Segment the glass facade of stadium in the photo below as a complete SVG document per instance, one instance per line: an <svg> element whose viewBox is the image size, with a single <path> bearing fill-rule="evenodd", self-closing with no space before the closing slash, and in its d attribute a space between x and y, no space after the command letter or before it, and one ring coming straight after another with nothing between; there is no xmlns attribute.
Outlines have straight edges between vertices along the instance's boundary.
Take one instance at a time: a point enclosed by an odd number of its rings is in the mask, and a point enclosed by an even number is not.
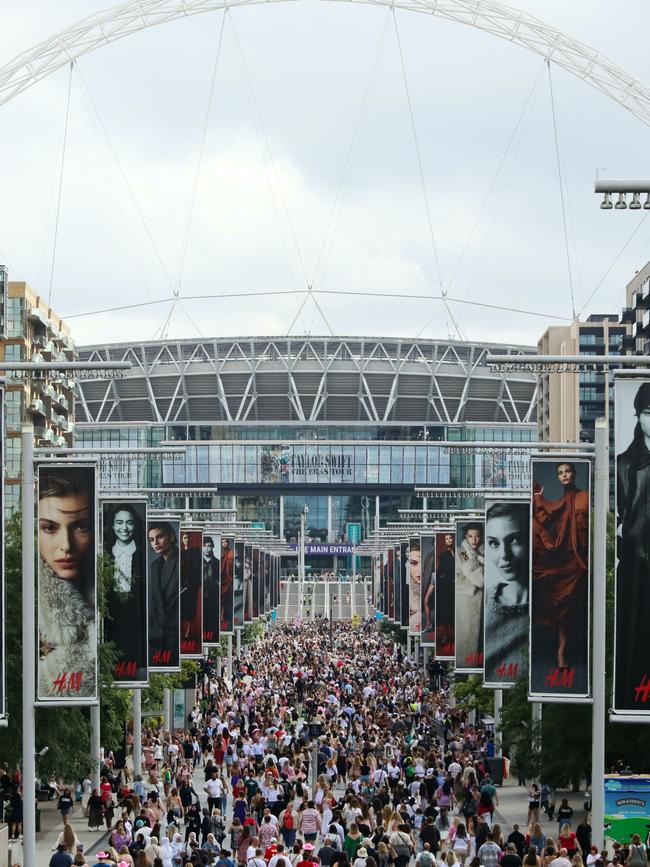
<svg viewBox="0 0 650 867"><path fill-rule="evenodd" d="M424 499L413 490L418 485L437 489L426 499L428 509L475 505L477 499L452 493L453 488L526 486L529 482L526 444L538 438L534 416L536 381L530 374L507 374L519 378L513 382L485 367L485 347L423 341L394 341L387 352L394 364L368 357L378 342L371 342L337 364L323 364L325 354L331 358L333 339L303 338L319 352L322 360L309 383L296 384L300 374L315 366L313 359L295 359L295 339L280 362L256 365L264 345L252 350L248 342L248 361L256 368L242 375L242 362L217 364L221 352L235 341L210 341L212 370L207 371L204 358L186 357L197 341L178 341L161 354L162 344L142 344L136 366L132 348L117 346L79 348L80 358L132 358L135 370L111 385L101 380L83 381L77 407L76 445L83 447L152 447L168 441L186 445L185 456L154 458L126 463L107 461L102 470L102 489L126 491L141 488L183 488L183 495L155 495L150 499L155 506L237 509L237 520L264 522L266 528L290 543L297 543L301 513L306 504L308 541L333 544L346 542L346 524L361 523L362 540L377 526L408 518L399 510L422 509ZM346 559L323 554L309 559L312 570L345 569ZM471 453L460 446L467 441L494 443L494 447ZM523 450L514 454L497 449L500 441L522 442ZM528 347L497 347L493 351L531 352ZM212 419L204 417L212 390L218 399L212 403ZM175 404L180 394L198 396ZM363 421L363 412L383 417ZM325 398L317 412L318 389ZM426 350L414 359L413 346ZM197 489L187 500L184 490Z"/></svg>

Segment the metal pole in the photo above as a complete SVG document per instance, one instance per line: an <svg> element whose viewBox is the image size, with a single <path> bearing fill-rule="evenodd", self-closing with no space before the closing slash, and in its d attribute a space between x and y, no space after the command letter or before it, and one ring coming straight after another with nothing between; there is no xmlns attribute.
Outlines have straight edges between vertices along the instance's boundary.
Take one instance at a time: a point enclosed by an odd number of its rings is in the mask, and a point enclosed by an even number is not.
<svg viewBox="0 0 650 867"><path fill-rule="evenodd" d="M230 681L232 681L233 655L233 646L232 635L227 635L227 676Z"/></svg>
<svg viewBox="0 0 650 867"><path fill-rule="evenodd" d="M494 689L494 735L495 757L500 758L502 757L502 734L500 729L501 723L501 717L503 698L503 689Z"/></svg>
<svg viewBox="0 0 650 867"><path fill-rule="evenodd" d="M163 695L164 726L164 731L171 733L172 731L172 718L170 713L171 703L171 690L165 687Z"/></svg>
<svg viewBox="0 0 650 867"><path fill-rule="evenodd" d="M316 794L318 775L318 740L314 739L312 746L312 798L315 798Z"/></svg>
<svg viewBox="0 0 650 867"><path fill-rule="evenodd" d="M356 547L354 547L352 557L352 571L350 583L351 590L350 595L351 609L350 607L351 617L354 617L355 611L355 597L356 575Z"/></svg>
<svg viewBox="0 0 650 867"><path fill-rule="evenodd" d="M534 749L539 758L538 771L538 775L540 778L536 782L541 783L541 774L542 770L541 765L541 760L542 738L541 732L542 714L542 702L532 702L532 721L536 729L534 736Z"/></svg>
<svg viewBox="0 0 650 867"><path fill-rule="evenodd" d="M142 731L141 724L142 720L141 713L141 689L136 687L133 691L132 711L133 713L133 750L134 778L142 773L141 759L142 755Z"/></svg>
<svg viewBox="0 0 650 867"><path fill-rule="evenodd" d="M608 426L605 419L600 418L595 421L595 441L596 447L594 477L595 486L594 509L594 558L593 581L593 694L592 717L592 768L591 781L592 808L591 812L592 842L600 851L603 846L604 818L605 729L606 700L605 681L606 590L607 517L609 494L609 483Z"/></svg>
<svg viewBox="0 0 650 867"><path fill-rule="evenodd" d="M241 659L241 653L242 645L241 640L242 630L238 629L236 632L236 655L237 659Z"/></svg>
<svg viewBox="0 0 650 867"><path fill-rule="evenodd" d="M99 790L101 780L100 775L101 732L100 715L100 709L99 704L90 707L90 725L91 729L90 744L90 751L92 762L92 785Z"/></svg>
<svg viewBox="0 0 650 867"><path fill-rule="evenodd" d="M23 798L23 842L24 864L36 865L36 814L35 810L36 794L35 787L36 775L35 722L35 672L36 668L35 649L35 605L34 572L35 555L34 544L34 494L33 441L34 433L32 425L24 424L21 431L22 465L22 659L22 708Z"/></svg>

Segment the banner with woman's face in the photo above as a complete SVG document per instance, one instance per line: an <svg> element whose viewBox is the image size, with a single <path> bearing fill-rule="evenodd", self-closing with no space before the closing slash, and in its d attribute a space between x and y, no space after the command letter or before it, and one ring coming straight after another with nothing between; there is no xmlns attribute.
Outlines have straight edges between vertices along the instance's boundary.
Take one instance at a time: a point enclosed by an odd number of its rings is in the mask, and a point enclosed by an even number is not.
<svg viewBox="0 0 650 867"><path fill-rule="evenodd" d="M263 613L266 614L271 610L270 598L271 590L271 555L268 551L264 553L263 572Z"/></svg>
<svg viewBox="0 0 650 867"><path fill-rule="evenodd" d="M393 546L393 586L394 608L393 618L396 625L401 626L402 614L401 592L402 586L402 567L401 544L399 543Z"/></svg>
<svg viewBox="0 0 650 867"><path fill-rule="evenodd" d="M232 635L234 631L233 620L234 588L234 575L235 541L234 537L221 536L221 573L220 614L221 622L220 635Z"/></svg>
<svg viewBox="0 0 650 867"><path fill-rule="evenodd" d="M117 657L112 669L112 675L116 686L127 688L147 687L148 681L148 612L147 499L102 500L101 507L102 538L104 555L112 564L113 572L105 593L106 614L103 623L103 640L114 644Z"/></svg>
<svg viewBox="0 0 650 867"><path fill-rule="evenodd" d="M455 587L455 670L464 673L483 673L483 604L484 582L484 520L456 521Z"/></svg>
<svg viewBox="0 0 650 867"><path fill-rule="evenodd" d="M435 595L436 583L435 560L435 535L420 536L420 588L419 592L420 632L420 645L428 647L435 647L436 638L435 625Z"/></svg>
<svg viewBox="0 0 650 867"><path fill-rule="evenodd" d="M647 640L647 615L650 608L650 378L615 377L616 524L616 549L614 667L612 719L625 722L627 717L650 717L650 653Z"/></svg>
<svg viewBox="0 0 650 867"><path fill-rule="evenodd" d="M407 608L408 620L407 624L410 635L421 636L421 584L421 537L411 537L408 543L407 558Z"/></svg>
<svg viewBox="0 0 650 867"><path fill-rule="evenodd" d="M96 583L97 495L96 468L93 464L51 464L38 466L38 543L37 614L38 631L36 704L76 705L96 704L98 699L97 674L98 621Z"/></svg>
<svg viewBox="0 0 650 867"><path fill-rule="evenodd" d="M243 628L244 622L244 542L236 539L235 544L234 569L233 576L234 580L233 613L233 625L235 629Z"/></svg>
<svg viewBox="0 0 650 867"><path fill-rule="evenodd" d="M220 626L220 593L221 579L220 570L221 537L217 534L209 532L202 533L202 569L203 591L203 647L212 647L219 644Z"/></svg>
<svg viewBox="0 0 650 867"><path fill-rule="evenodd" d="M484 628L484 686L496 688L511 687L525 669L528 649L529 614L530 554L530 500L486 498L485 513Z"/></svg>
<svg viewBox="0 0 650 867"><path fill-rule="evenodd" d="M447 530L435 533L435 634L436 638L435 649L435 659L445 661L455 661L455 611L456 535L454 530Z"/></svg>
<svg viewBox="0 0 650 867"><path fill-rule="evenodd" d="M394 620L395 614L394 574L394 549L391 545L387 551L387 609L386 614L389 619Z"/></svg>
<svg viewBox="0 0 650 867"><path fill-rule="evenodd" d="M253 547L252 560L252 587L253 609L253 620L257 619L260 615L260 557L261 553L259 547Z"/></svg>
<svg viewBox="0 0 650 867"><path fill-rule="evenodd" d="M179 519L149 519L147 524L149 573L148 592L148 620L149 668L159 672L176 672L180 670L180 559L179 548L180 526Z"/></svg>
<svg viewBox="0 0 650 867"><path fill-rule="evenodd" d="M245 544L244 550L244 623L248 624L253 622L253 595L252 572L253 549L251 545Z"/></svg>
<svg viewBox="0 0 650 867"><path fill-rule="evenodd" d="M530 627L529 660L529 693L533 698L544 701L586 700L590 693L590 542L591 464L589 460L559 457L532 458L531 463L532 489L531 520Z"/></svg>
<svg viewBox="0 0 650 867"><path fill-rule="evenodd" d="M180 604L181 630L181 658L200 659L203 655L203 574L202 547L203 535L202 531L183 527L181 531L180 559L181 579Z"/></svg>

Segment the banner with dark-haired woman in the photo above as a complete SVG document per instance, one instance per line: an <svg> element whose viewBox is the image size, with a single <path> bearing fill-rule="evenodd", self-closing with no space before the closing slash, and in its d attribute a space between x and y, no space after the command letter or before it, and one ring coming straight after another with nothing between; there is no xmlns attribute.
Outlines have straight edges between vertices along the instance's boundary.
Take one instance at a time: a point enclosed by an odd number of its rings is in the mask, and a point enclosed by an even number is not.
<svg viewBox="0 0 650 867"><path fill-rule="evenodd" d="M270 609L270 585L271 563L271 553L265 550L263 561L263 604L262 606L263 614L269 613Z"/></svg>
<svg viewBox="0 0 650 867"><path fill-rule="evenodd" d="M485 518L484 626L484 686L496 688L512 686L526 667L529 626L530 541L530 500L486 499Z"/></svg>
<svg viewBox="0 0 650 867"><path fill-rule="evenodd" d="M384 617L388 615L388 551L384 550L381 555L381 595L380 610Z"/></svg>
<svg viewBox="0 0 650 867"><path fill-rule="evenodd" d="M484 521L456 521L455 628L455 670L464 673L481 673L483 669L483 604L484 582Z"/></svg>
<svg viewBox="0 0 650 867"><path fill-rule="evenodd" d="M220 624L220 561L221 539L219 535L207 531L202 538L203 604L203 647L211 647L219 644Z"/></svg>
<svg viewBox="0 0 650 867"><path fill-rule="evenodd" d="M260 615L260 557L261 553L259 547L253 547L252 554L252 592L253 620L257 619Z"/></svg>
<svg viewBox="0 0 650 867"><path fill-rule="evenodd" d="M161 672L175 672L180 670L180 559L179 550L180 522L176 519L150 519L147 524L149 577L148 588L148 620L149 668Z"/></svg>
<svg viewBox="0 0 650 867"><path fill-rule="evenodd" d="M243 628L244 622L244 542L236 539L235 544L233 582L233 625L235 629Z"/></svg>
<svg viewBox="0 0 650 867"><path fill-rule="evenodd" d="M436 584L435 561L435 535L420 536L420 591L420 646L435 647L436 638L435 623L435 596Z"/></svg>
<svg viewBox="0 0 650 867"><path fill-rule="evenodd" d="M253 549L251 545L247 544L244 547L244 623L248 624L253 622L253 595L252 572Z"/></svg>
<svg viewBox="0 0 650 867"><path fill-rule="evenodd" d="M422 568L421 553L421 541L419 536L410 538L408 544L407 567L407 585L408 629L410 635L421 636L421 604L421 572Z"/></svg>
<svg viewBox="0 0 650 867"><path fill-rule="evenodd" d="M615 428L617 533L616 540L617 563L615 585L615 635L614 652L613 719L625 722L626 717L650 717L650 651L648 647L648 613L650 609L650 379L620 376L615 378Z"/></svg>
<svg viewBox="0 0 650 867"><path fill-rule="evenodd" d="M98 621L96 591L96 555L97 490L95 465L67 464L44 464L38 467L38 573L37 577L38 647L36 702L61 705L88 705L97 703L97 665Z"/></svg>
<svg viewBox="0 0 650 867"><path fill-rule="evenodd" d="M181 528L180 564L181 574L180 608L181 626L181 658L200 659L203 655L203 584L202 531Z"/></svg>
<svg viewBox="0 0 650 867"><path fill-rule="evenodd" d="M234 578L235 538L222 536L221 541L221 571L220 616L221 620L220 635L232 635L234 631L233 624Z"/></svg>
<svg viewBox="0 0 650 867"><path fill-rule="evenodd" d="M454 529L435 533L435 625L435 659L447 661L455 661L455 609L456 537Z"/></svg>
<svg viewBox="0 0 650 867"><path fill-rule="evenodd" d="M111 671L116 686L133 688L148 686L147 550L146 499L121 499L102 501L103 554L113 565L113 574L106 589L106 613L103 623L103 640L114 644L118 656Z"/></svg>
<svg viewBox="0 0 650 867"><path fill-rule="evenodd" d="M534 698L547 701L587 699L589 695L590 559L590 517L591 461L545 457L531 459L532 495L530 607L529 692Z"/></svg>
<svg viewBox="0 0 650 867"><path fill-rule="evenodd" d="M399 544L400 554L400 573L399 577L400 589L400 614L399 623L402 628L408 629L409 623L409 590L408 586L409 572L409 565L408 561L409 555L409 543L405 541Z"/></svg>
<svg viewBox="0 0 650 867"><path fill-rule="evenodd" d="M402 618L402 566L401 543L397 543L393 548L394 552L393 565L394 604L394 621L396 625L401 626Z"/></svg>
<svg viewBox="0 0 650 867"><path fill-rule="evenodd" d="M394 549L392 546L387 549L387 610L386 614L389 619L394 620L395 614L394 569Z"/></svg>

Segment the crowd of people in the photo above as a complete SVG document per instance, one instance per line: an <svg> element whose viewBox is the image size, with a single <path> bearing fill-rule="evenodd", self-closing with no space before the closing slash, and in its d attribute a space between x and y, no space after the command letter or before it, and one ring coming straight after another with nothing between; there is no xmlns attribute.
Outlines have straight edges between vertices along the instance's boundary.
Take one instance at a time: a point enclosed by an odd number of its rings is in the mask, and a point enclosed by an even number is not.
<svg viewBox="0 0 650 867"><path fill-rule="evenodd" d="M127 772L105 767L101 790L85 791L83 805L92 828L105 822L111 830L107 846L89 860L77 848L71 825L65 825L50 867L105 864L122 867L181 867L203 865L226 867L405 867L413 862L419 867L523 867L608 867L592 849L586 822L571 833L569 817L553 839L542 834L533 803L530 827L522 834L517 825L507 838L495 817L499 795L487 769L492 743L486 731L469 724L463 711L447 707L446 693L429 689L421 667L381 634L373 622L338 623L332 635L322 620L298 625L279 625L253 646L236 666L232 683L214 677L188 719L188 730L173 737L147 729L143 745L143 775L130 780Z"/></svg>

